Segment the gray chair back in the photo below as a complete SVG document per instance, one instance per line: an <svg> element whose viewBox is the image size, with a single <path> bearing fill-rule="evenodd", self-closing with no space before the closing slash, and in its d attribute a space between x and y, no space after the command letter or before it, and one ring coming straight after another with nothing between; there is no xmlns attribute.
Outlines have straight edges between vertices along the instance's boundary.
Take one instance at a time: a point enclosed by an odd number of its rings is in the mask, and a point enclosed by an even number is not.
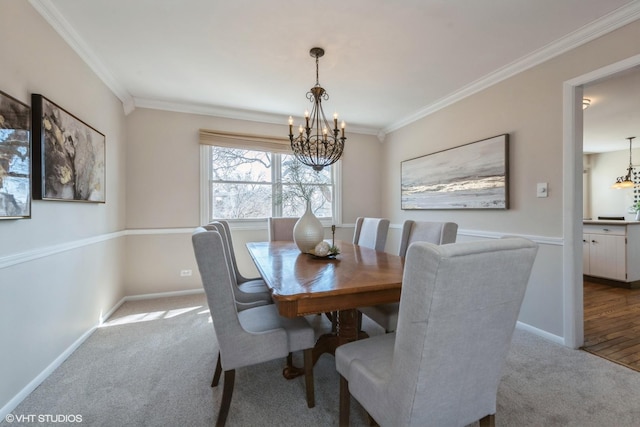
<svg viewBox="0 0 640 427"><path fill-rule="evenodd" d="M356 220L356 224L353 239L353 243L357 245L366 247L380 251L384 251L385 247L390 223L388 219L378 218L358 217Z"/></svg>
<svg viewBox="0 0 640 427"><path fill-rule="evenodd" d="M489 241L478 241L442 246L416 242L410 247L406 258L398 324L386 398L393 408L392 412L382 404L374 417L382 425L466 425L496 411L496 396L503 366L537 251L537 244L522 238L511 238Z"/></svg>
<svg viewBox="0 0 640 427"><path fill-rule="evenodd" d="M269 241L293 241L293 230L295 225L299 218L293 217L280 217L274 218L270 217L268 220L268 231Z"/></svg>
<svg viewBox="0 0 640 427"><path fill-rule="evenodd" d="M457 235L458 224L451 222L437 222L421 221L405 220L403 227L398 254L402 257L406 256L407 250L410 244L418 241L431 243L441 245L451 243L455 243Z"/></svg>
<svg viewBox="0 0 640 427"><path fill-rule="evenodd" d="M214 221L202 227L209 231L216 231L221 237L223 244L223 249L230 273L232 281L235 286L232 288L236 302L236 308L240 311L257 306L272 303L271 298L267 287L263 280L259 279L248 279L241 275L235 262L235 256L231 240L230 230L226 221Z"/></svg>
<svg viewBox="0 0 640 427"><path fill-rule="evenodd" d="M218 220L213 222L220 224L223 228L224 234L222 233L224 241L225 239L229 250L230 259L232 264L234 273L239 284L243 283L250 280L255 280L253 279L244 277L239 271L232 239L230 228L228 222L224 220Z"/></svg>

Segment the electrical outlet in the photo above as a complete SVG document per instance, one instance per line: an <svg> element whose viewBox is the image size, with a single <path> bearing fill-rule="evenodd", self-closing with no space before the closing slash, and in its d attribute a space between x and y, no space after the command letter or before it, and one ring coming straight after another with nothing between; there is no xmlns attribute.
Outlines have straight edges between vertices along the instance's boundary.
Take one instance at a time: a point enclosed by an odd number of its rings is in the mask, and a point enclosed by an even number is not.
<svg viewBox="0 0 640 427"><path fill-rule="evenodd" d="M183 277L192 276L192 270L190 269L185 269L180 271L180 276Z"/></svg>
<svg viewBox="0 0 640 427"><path fill-rule="evenodd" d="M548 187L547 183L538 183L537 186L537 197L542 198L548 197Z"/></svg>

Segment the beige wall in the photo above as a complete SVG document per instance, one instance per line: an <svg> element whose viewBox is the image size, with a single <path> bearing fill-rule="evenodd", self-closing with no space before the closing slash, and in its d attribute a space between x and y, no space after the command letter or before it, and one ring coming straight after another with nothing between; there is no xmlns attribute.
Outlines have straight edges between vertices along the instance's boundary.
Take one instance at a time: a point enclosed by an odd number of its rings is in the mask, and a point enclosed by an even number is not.
<svg viewBox="0 0 640 427"><path fill-rule="evenodd" d="M158 292L181 291L201 288L190 241L190 231L200 223L200 148L198 142L199 129L278 136L287 134L286 117L281 125L276 125L198 115L138 108L127 117L128 140L127 151L127 184L126 223L129 230L141 230L137 234L129 236L125 274L127 296ZM342 161L343 193L342 215L347 231L341 232L351 239L351 228L357 216L379 216L381 208L381 177L377 167L381 162L382 145L375 136L349 133ZM244 246L246 241L267 240L266 220L262 228L250 230L233 230L240 268L248 274L257 274ZM192 277L179 277L180 270L190 269L194 272Z"/></svg>
<svg viewBox="0 0 640 427"><path fill-rule="evenodd" d="M125 224L124 117L122 104L89 68L26 1L15 2L1 1L0 6L0 48L0 89L30 105L30 93L40 93L107 135L106 146L107 183L106 204L41 201L32 202L32 219L0 220L0 344L0 411L20 399L21 394L37 384L31 383L90 329L124 296L122 284L124 237L120 237Z"/></svg>
<svg viewBox="0 0 640 427"><path fill-rule="evenodd" d="M560 338L564 334L563 306L563 263L568 262L562 256L563 214L563 82L640 53L640 22L635 22L609 34L484 90L390 134L386 138L382 167L383 179L383 214L397 225L406 219L445 220L457 222L460 228L460 240L479 238L492 238L507 234L527 235L540 243L540 250L520 316L520 321ZM502 211L404 211L400 209L400 161L486 138L503 133L510 134L510 209ZM539 181L549 184L549 198L536 198L536 185Z"/></svg>

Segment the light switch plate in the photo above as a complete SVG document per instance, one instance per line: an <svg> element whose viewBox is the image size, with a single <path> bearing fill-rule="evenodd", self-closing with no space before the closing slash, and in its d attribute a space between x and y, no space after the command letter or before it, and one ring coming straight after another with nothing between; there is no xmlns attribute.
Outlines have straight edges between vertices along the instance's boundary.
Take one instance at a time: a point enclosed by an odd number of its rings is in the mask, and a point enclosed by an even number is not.
<svg viewBox="0 0 640 427"><path fill-rule="evenodd" d="M537 183L537 197L539 198L544 197L548 197L548 184L546 183Z"/></svg>

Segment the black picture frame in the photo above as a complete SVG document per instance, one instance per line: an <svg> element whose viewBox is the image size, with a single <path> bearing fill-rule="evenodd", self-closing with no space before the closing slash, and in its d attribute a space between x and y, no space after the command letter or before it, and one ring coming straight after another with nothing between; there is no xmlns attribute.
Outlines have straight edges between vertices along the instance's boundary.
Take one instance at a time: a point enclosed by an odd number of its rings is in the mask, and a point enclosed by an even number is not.
<svg viewBox="0 0 640 427"><path fill-rule="evenodd" d="M408 160L401 162L401 210L455 209L509 209L509 134L502 134L482 140Z"/></svg>
<svg viewBox="0 0 640 427"><path fill-rule="evenodd" d="M5 93L0 90L0 219L26 219L31 218L31 181L32 177L31 168L31 109L28 105Z"/></svg>
<svg viewBox="0 0 640 427"><path fill-rule="evenodd" d="M39 94L32 94L33 163L33 198L41 200L70 201L106 203L106 139L105 135L45 97Z"/></svg>

